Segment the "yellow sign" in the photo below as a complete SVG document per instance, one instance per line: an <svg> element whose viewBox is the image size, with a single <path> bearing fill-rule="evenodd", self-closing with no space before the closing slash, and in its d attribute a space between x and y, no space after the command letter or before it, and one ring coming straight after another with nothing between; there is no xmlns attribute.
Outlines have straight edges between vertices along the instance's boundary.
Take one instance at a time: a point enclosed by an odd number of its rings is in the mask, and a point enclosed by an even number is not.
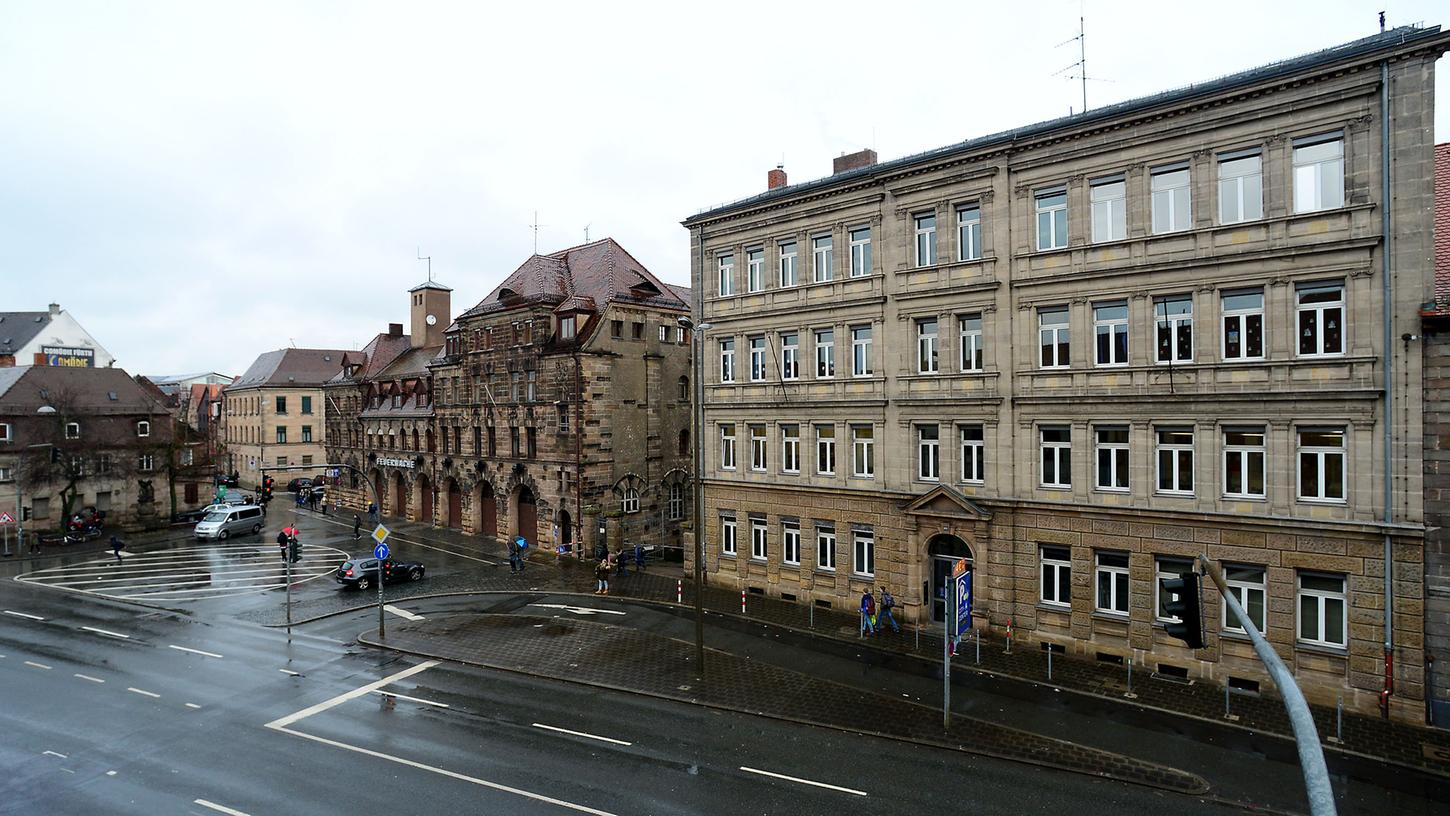
<svg viewBox="0 0 1450 816"><path fill-rule="evenodd" d="M390 533L390 532L386 527L381 524L379 524L371 533L372 538L379 544L384 544Z"/></svg>

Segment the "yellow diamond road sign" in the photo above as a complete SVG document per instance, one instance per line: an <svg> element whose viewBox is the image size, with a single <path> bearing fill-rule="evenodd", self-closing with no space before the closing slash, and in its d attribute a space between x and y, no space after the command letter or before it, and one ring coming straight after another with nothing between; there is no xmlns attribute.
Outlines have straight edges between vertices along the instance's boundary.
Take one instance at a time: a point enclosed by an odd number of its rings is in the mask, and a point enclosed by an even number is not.
<svg viewBox="0 0 1450 816"><path fill-rule="evenodd" d="M372 538L379 544L384 543L391 532L384 526L380 524L371 533Z"/></svg>

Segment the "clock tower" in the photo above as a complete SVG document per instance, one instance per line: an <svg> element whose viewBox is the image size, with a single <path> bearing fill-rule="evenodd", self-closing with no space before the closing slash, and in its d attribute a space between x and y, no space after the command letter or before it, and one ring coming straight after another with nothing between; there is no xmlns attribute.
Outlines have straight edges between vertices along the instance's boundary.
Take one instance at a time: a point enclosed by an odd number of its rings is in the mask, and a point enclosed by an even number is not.
<svg viewBox="0 0 1450 816"><path fill-rule="evenodd" d="M416 348L438 346L443 344L445 331L452 321L451 310L451 288L430 280L410 290L411 334L411 345Z"/></svg>

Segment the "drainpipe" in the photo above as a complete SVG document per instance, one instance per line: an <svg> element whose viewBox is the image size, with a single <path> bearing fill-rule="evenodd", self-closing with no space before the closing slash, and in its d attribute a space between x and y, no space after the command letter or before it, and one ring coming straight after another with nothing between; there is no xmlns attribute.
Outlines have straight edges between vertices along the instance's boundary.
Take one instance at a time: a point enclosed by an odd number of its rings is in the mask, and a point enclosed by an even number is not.
<svg viewBox="0 0 1450 816"><path fill-rule="evenodd" d="M575 528L571 535L577 561L583 561L582 492L583 470L582 443L584 426L582 388L582 365L579 348L582 341L576 324L575 335L575 346L573 354L575 366L575 402L573 408L574 418L572 430L575 436L575 503L576 509L572 521Z"/></svg>
<svg viewBox="0 0 1450 816"><path fill-rule="evenodd" d="M1385 472L1383 482L1384 521L1386 528L1383 539L1384 581L1384 684L1380 696L1381 715L1388 719L1390 700L1393 690L1393 560L1392 539L1389 528L1393 521L1393 440L1391 423L1393 415L1393 380L1390 356L1393 346L1391 260L1391 210L1390 112L1388 59L1381 63L1381 222L1382 238L1383 360L1382 365L1385 406L1383 421L1383 439Z"/></svg>

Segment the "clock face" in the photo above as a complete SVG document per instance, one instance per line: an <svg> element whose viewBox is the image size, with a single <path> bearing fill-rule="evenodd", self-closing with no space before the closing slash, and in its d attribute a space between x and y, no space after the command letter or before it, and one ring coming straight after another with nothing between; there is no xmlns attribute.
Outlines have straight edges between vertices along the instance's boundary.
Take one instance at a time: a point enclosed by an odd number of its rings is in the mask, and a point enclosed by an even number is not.
<svg viewBox="0 0 1450 816"><path fill-rule="evenodd" d="M436 316L430 314L426 316L426 323L431 326L436 324L437 320Z"/></svg>

